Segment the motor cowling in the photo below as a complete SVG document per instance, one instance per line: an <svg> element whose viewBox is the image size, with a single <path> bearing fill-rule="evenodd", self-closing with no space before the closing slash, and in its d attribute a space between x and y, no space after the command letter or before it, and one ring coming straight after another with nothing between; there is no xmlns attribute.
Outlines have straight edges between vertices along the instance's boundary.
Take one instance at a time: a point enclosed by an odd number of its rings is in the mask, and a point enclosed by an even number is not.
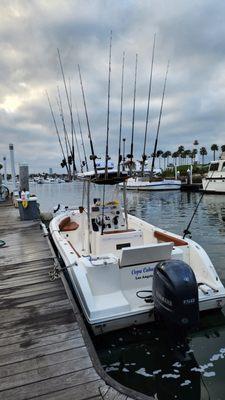
<svg viewBox="0 0 225 400"><path fill-rule="evenodd" d="M168 260L157 264L154 270L153 281L153 298L156 314L160 316L166 323L172 326L181 328L186 331L190 328L197 327L199 323L199 312L198 291L198 287L194 273L190 266L184 262L179 260Z"/></svg>

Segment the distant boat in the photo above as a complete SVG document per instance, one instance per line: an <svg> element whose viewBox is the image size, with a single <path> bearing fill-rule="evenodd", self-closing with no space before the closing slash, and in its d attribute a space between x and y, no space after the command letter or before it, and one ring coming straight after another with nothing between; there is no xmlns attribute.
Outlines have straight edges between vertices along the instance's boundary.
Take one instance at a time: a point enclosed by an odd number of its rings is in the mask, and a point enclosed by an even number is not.
<svg viewBox="0 0 225 400"><path fill-rule="evenodd" d="M36 182L39 184L43 184L44 182L44 178L40 177L37 179L36 178Z"/></svg>
<svg viewBox="0 0 225 400"><path fill-rule="evenodd" d="M138 178L132 178L132 177L127 180L127 187L126 185L127 190L143 190L147 191L166 190L180 190L181 186L181 182L180 180L170 179L154 180L150 181L142 178L136 177Z"/></svg>
<svg viewBox="0 0 225 400"><path fill-rule="evenodd" d="M225 193L225 155L223 152L220 160L213 161L210 163L208 172L206 177L202 179L202 183L203 189L205 192L212 193Z"/></svg>
<svg viewBox="0 0 225 400"><path fill-rule="evenodd" d="M54 178L48 178L44 180L44 183L51 184L52 184L56 182Z"/></svg>

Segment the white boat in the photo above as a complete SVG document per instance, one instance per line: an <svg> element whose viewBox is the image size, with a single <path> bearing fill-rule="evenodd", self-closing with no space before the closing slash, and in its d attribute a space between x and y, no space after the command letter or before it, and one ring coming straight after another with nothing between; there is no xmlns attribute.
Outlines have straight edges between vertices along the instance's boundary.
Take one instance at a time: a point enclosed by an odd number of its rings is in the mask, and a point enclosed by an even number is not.
<svg viewBox="0 0 225 400"><path fill-rule="evenodd" d="M191 325L194 319L198 319L197 315L198 311L220 308L225 304L225 290L212 263L203 248L190 239L183 239L178 235L165 231L134 216L127 214L125 200L123 210L118 200L108 201L103 203L101 199L94 199L91 205L88 198L86 210L82 207L56 215L50 223L50 233L64 266L68 272L68 276L73 287L87 321L96 335L131 325L144 323L154 319L154 310L166 312L174 323L186 326ZM117 172L107 171L112 183ZM96 183L100 183L100 175L92 179ZM89 171L89 181L91 176Z"/></svg>
<svg viewBox="0 0 225 400"><path fill-rule="evenodd" d="M209 166L209 170L206 177L202 179L202 183L203 189L205 192L216 193L225 193L225 155L223 152L221 158L221 159L216 161L212 161Z"/></svg>
<svg viewBox="0 0 225 400"><path fill-rule="evenodd" d="M49 177L43 180L44 185L45 184L52 184L56 183L56 180L53 178Z"/></svg>
<svg viewBox="0 0 225 400"><path fill-rule="evenodd" d="M143 190L147 191L164 190L180 190L181 186L181 180L171 179L154 180L150 181L139 177L135 178L132 178L132 177L127 180L127 190Z"/></svg>
<svg viewBox="0 0 225 400"><path fill-rule="evenodd" d="M44 184L44 178L43 177L39 177L35 180L37 183L38 184Z"/></svg>

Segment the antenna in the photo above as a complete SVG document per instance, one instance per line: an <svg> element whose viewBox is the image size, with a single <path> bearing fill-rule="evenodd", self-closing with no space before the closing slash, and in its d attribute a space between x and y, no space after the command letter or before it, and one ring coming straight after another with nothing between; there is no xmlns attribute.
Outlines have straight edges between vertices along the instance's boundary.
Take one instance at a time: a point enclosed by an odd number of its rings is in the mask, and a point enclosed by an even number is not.
<svg viewBox="0 0 225 400"><path fill-rule="evenodd" d="M160 110L158 123L156 136L154 148L153 155L152 164L151 168L150 179L153 175L154 168L156 153L157 149L158 139L160 127L162 114L163 108L164 99L166 86L167 81L167 77L169 68L169 62L168 60L167 67L165 77L164 85L163 89L163 93L162 97Z"/></svg>
<svg viewBox="0 0 225 400"><path fill-rule="evenodd" d="M95 155L94 150L91 133L90 129L89 120L88 116L86 103L85 98L84 90L82 81L81 72L79 64L78 65L78 70L79 74L80 82L82 93L84 106L86 118L87 125L88 131L88 136L90 144L91 150L91 154L90 158L93 162L94 169L95 175L96 179L97 177L97 173L96 160L97 156Z"/></svg>
<svg viewBox="0 0 225 400"><path fill-rule="evenodd" d="M122 160L121 149L121 144L122 126L123 106L123 98L124 80L124 74L125 56L125 52L123 52L122 72L121 90L121 94L120 111L120 122L119 135L119 139L118 156L118 164L117 171L119 177L120 171L120 164Z"/></svg>
<svg viewBox="0 0 225 400"><path fill-rule="evenodd" d="M153 68L154 60L155 44L156 34L154 34L153 46L152 53L151 67L150 71L149 84L149 88L147 106L146 118L145 131L144 142L142 158L142 176L144 176L144 165L147 157L146 154L146 148L147 134L149 118L149 112L151 95L152 81Z"/></svg>
<svg viewBox="0 0 225 400"><path fill-rule="evenodd" d="M111 59L112 41L112 30L110 33L110 37L109 56L109 60L108 79L108 97L107 116L107 126L106 139L105 158L105 179L107 179L108 175L108 161L110 158L108 152L109 133L109 123L110 105L110 93L111 75Z"/></svg>
<svg viewBox="0 0 225 400"><path fill-rule="evenodd" d="M133 159L133 152L134 134L134 128L135 116L135 112L136 94L136 88L137 72L138 54L136 54L135 69L134 89L133 102L133 109L132 126L132 130L131 143L130 160L130 173L131 171Z"/></svg>

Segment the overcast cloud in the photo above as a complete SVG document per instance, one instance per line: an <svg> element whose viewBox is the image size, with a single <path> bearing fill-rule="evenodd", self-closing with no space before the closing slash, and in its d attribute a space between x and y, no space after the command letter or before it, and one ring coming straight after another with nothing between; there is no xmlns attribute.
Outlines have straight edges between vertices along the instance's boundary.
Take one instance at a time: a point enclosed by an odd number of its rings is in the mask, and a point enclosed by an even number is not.
<svg viewBox="0 0 225 400"><path fill-rule="evenodd" d="M214 142L221 146L225 141L225 2L221 1L194 0L190 2L179 0L123 0L117 1L89 0L1 0L0 5L1 22L0 27L0 163L3 156L8 156L8 144L13 143L15 147L16 162L28 162L31 171L44 171L51 167L58 172L62 171L59 165L62 157L44 91L48 90L57 118L57 122L62 132L56 101L57 84L60 87L67 124L69 130L69 113L67 108L57 56L57 47L60 50L67 79L71 79L73 103L78 105L84 136L88 137L77 71L78 62L81 67L92 134L96 153L103 156L106 130L108 61L110 29L113 31L110 118L110 133L109 152L114 158L117 153L119 125L122 52L126 51L125 70L123 136L127 138L127 154L130 145L134 76L135 53L138 53L138 66L134 152L137 158L141 157L143 145L149 74L154 33L156 33L156 45L148 137L147 153L151 155L156 130L165 72L168 59L170 64L159 142L159 149L175 151L180 144L191 150L194 139L198 139L201 146L206 146L211 157L210 147ZM85 138L88 153L90 153L88 142Z"/></svg>

